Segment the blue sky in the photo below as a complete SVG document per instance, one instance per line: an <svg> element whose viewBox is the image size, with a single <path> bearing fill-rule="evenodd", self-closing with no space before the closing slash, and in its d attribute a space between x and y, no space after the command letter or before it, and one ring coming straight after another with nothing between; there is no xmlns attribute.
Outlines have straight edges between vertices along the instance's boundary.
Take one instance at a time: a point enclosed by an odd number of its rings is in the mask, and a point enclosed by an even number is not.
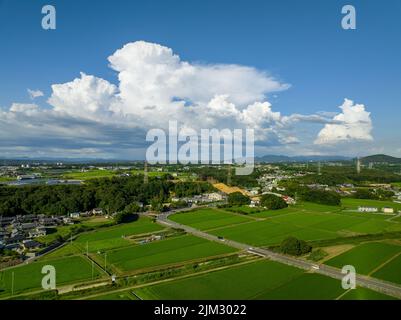
<svg viewBox="0 0 401 320"><path fill-rule="evenodd" d="M261 138L259 153L294 154L339 154L358 155L380 152L401 156L401 131L397 128L401 114L401 41L401 0L376 1L319 1L315 0L297 1L225 1L194 1L99 1L46 1L0 0L0 106L5 114L0 119L0 138L5 156L32 154L39 148L39 155L67 154L95 156L125 156L124 143L101 132L103 141L109 140L116 148L106 150L95 143L79 144L80 136L74 135L74 143L67 143L64 138L50 142L43 137L51 134L50 128L26 136L8 131L12 124L8 113L13 103L37 105L40 110L64 109L59 100L57 105L47 102L53 93L51 85L68 83L80 77L80 72L105 80L112 85L119 86L118 71L110 67L109 57L126 44L142 40L169 48L184 61L197 65L217 64L247 66L266 73L280 83L289 85L288 89L262 90L273 111L285 116L296 114L308 116L324 113L325 121L298 121L280 133L281 125L274 124L274 137ZM359 133L337 141L330 141L329 148L316 144L316 136L327 126L339 125L331 122L346 98L363 105L370 114L371 128L367 128L372 139L360 139ZM55 5L57 12L57 30L46 31L41 28L41 7L46 4ZM357 30L343 30L341 26L341 7L346 4L355 5L357 15ZM99 119L80 114L71 114L68 121L59 115L55 116L64 128L67 136L71 118L99 123ZM28 88L42 91L44 96L31 100L27 92ZM286 143L282 135L296 136L298 142ZM328 135L341 128L331 127L323 133ZM29 115L20 115L29 129ZM116 124L102 123L112 132ZM131 156L143 154L143 148L138 148ZM139 139L144 128L139 128L134 135ZM41 126L38 118L34 120L36 128ZM66 152L61 152L65 144Z"/></svg>

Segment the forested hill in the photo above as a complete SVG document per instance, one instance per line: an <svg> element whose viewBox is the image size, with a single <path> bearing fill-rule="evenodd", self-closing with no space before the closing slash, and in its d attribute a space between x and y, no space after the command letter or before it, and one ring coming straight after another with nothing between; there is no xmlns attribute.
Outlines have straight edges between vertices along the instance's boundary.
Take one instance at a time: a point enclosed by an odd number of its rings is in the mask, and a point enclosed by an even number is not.
<svg viewBox="0 0 401 320"><path fill-rule="evenodd" d="M189 196L215 190L208 182L185 182L173 183L166 177L162 179L151 178L148 184L143 184L143 176L136 176L134 177L114 177L110 179L94 179L82 185L30 186L17 187L5 186L0 186L0 216L9 216L29 214L62 215L74 212L79 212L91 210L95 208L101 208L108 213L118 212L125 209L128 206L141 203L144 205L150 204L154 207L160 206L173 194L180 197ZM139 206L136 210L140 210Z"/></svg>
<svg viewBox="0 0 401 320"><path fill-rule="evenodd" d="M374 163L382 163L397 164L401 164L401 158L398 158L390 156L383 154L376 154L378 155L373 155L362 158L361 157L361 161L363 164Z"/></svg>

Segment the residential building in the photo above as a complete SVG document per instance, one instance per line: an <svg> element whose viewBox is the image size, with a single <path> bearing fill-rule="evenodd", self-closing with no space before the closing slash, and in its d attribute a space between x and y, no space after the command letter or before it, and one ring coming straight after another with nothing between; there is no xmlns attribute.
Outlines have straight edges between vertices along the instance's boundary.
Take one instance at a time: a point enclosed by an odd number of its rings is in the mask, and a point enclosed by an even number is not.
<svg viewBox="0 0 401 320"><path fill-rule="evenodd" d="M360 212L371 213L378 212L378 208L374 207L360 206L359 208L358 206L358 211Z"/></svg>

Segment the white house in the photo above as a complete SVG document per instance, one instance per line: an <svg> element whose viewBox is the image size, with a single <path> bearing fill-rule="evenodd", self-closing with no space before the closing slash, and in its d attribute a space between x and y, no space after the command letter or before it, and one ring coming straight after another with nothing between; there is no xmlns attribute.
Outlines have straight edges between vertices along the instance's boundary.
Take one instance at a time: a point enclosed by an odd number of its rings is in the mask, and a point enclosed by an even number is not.
<svg viewBox="0 0 401 320"><path fill-rule="evenodd" d="M73 212L75 213L70 213L70 217L73 218L80 218L80 213L78 212Z"/></svg>
<svg viewBox="0 0 401 320"><path fill-rule="evenodd" d="M358 206L358 211L361 212L366 212L371 213L378 212L378 208L374 207L372 207L360 206L359 208Z"/></svg>
<svg viewBox="0 0 401 320"><path fill-rule="evenodd" d="M383 213L394 213L394 209L390 207L383 207L382 210Z"/></svg>

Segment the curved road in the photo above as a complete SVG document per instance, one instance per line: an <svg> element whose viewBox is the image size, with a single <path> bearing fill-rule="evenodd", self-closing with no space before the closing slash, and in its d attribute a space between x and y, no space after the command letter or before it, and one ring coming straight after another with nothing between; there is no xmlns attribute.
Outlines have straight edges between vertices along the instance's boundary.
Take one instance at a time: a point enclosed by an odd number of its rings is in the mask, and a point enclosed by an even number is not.
<svg viewBox="0 0 401 320"><path fill-rule="evenodd" d="M216 236L170 220L168 218L171 214L192 210L192 209L187 209L171 211L167 213L162 213L157 216L156 221L159 223L172 228L182 229L188 233L212 241L223 243L229 246L268 258L275 261L300 268L306 270L315 272L333 278L341 280L344 276L340 269L339 269L325 265L318 265L312 262L274 252L270 250L262 248L250 246L250 245L226 239L220 239ZM378 291L401 299L401 286L392 283L361 275L357 275L356 280L357 285Z"/></svg>

